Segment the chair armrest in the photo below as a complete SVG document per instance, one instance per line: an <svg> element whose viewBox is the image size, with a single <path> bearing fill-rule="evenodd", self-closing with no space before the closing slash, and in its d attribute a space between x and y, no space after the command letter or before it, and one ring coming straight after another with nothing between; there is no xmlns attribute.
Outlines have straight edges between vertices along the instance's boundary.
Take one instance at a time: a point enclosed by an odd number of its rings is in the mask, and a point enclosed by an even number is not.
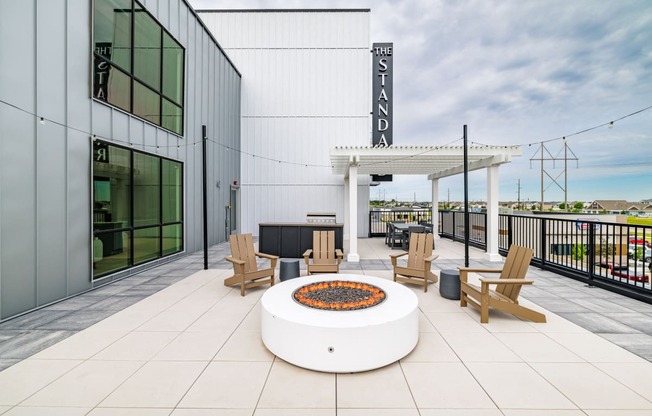
<svg viewBox="0 0 652 416"><path fill-rule="evenodd" d="M335 251L336 257L341 258L343 257L343 253L340 249L336 249Z"/></svg>
<svg viewBox="0 0 652 416"><path fill-rule="evenodd" d="M407 252L403 252L403 253L394 254L390 254L390 259L393 267L397 266L397 259L408 254Z"/></svg>
<svg viewBox="0 0 652 416"><path fill-rule="evenodd" d="M234 264L239 265L244 265L245 263L245 261L240 260L229 256L224 259Z"/></svg>
<svg viewBox="0 0 652 416"><path fill-rule="evenodd" d="M309 249L304 252L303 256L306 261L306 263L312 254L312 249Z"/></svg>
<svg viewBox="0 0 652 416"><path fill-rule="evenodd" d="M258 257L259 257L271 260L276 260L280 257L277 256L263 253L255 252L257 253L253 253Z"/></svg>
<svg viewBox="0 0 652 416"><path fill-rule="evenodd" d="M438 254L434 254L425 259L425 262L431 262L439 257L439 255Z"/></svg>
<svg viewBox="0 0 652 416"><path fill-rule="evenodd" d="M465 272L484 273L501 273L503 269L489 268L479 268L461 267L457 267L460 272L465 271Z"/></svg>
<svg viewBox="0 0 652 416"><path fill-rule="evenodd" d="M480 278L479 280L484 284L501 284L520 285L533 284L534 281L530 279L490 279Z"/></svg>

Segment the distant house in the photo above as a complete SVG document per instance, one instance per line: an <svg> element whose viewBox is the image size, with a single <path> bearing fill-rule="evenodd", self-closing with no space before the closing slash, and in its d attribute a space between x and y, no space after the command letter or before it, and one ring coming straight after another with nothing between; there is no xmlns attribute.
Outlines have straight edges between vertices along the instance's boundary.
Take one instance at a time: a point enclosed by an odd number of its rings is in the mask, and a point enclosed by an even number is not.
<svg viewBox="0 0 652 416"><path fill-rule="evenodd" d="M624 200L594 200L587 209L587 213L594 213L607 212L611 214L636 214L641 211L646 209L646 205L638 203L631 202Z"/></svg>

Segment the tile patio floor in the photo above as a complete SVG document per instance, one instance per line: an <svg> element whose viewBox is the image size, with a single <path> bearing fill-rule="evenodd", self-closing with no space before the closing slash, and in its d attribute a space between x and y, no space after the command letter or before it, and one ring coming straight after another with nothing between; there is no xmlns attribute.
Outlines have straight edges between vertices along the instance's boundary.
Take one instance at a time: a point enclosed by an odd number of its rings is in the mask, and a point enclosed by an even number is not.
<svg viewBox="0 0 652 416"><path fill-rule="evenodd" d="M0 374L0 415L20 415L231 416L313 415L317 416L554 415L637 416L652 415L652 348L650 333L652 307L531 267L529 275L536 285L521 294L527 304L547 314L548 324L534 324L492 310L489 324L480 325L477 311L440 297L435 284L425 293L412 286L420 301L420 340L414 351L400 361L377 370L354 374L330 374L304 370L284 362L267 351L260 339L259 300L265 288L249 290L243 299L235 288L224 287L221 281L232 273L222 259L228 247L224 244L211 248L211 270L201 271L201 252L88 293L0 324L0 362L5 369ZM390 279L389 252L380 239L359 240L360 264L344 264L342 273L367 274ZM439 256L434 268L445 269L462 265L463 246L446 240L436 240ZM472 265L483 263L483 252L471 249Z"/></svg>

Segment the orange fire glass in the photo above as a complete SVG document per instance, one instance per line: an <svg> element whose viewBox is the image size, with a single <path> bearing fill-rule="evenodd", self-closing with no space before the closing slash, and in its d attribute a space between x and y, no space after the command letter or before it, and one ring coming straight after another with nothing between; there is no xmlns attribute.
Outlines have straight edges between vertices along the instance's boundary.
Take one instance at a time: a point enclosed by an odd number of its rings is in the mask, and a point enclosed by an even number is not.
<svg viewBox="0 0 652 416"><path fill-rule="evenodd" d="M293 294L294 299L298 302L306 306L317 309L341 311L362 309L374 306L378 304L384 300L386 296L385 292L378 287L364 283L348 281L326 281L314 283L300 287ZM321 296L327 293L328 291L328 296ZM338 299L333 299L333 297L338 297Z"/></svg>

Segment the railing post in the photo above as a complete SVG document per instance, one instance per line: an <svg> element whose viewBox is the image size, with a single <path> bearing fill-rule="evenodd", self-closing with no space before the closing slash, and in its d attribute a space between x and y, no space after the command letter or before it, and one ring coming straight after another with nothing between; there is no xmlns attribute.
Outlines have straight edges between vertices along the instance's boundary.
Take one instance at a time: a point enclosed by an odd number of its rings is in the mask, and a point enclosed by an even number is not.
<svg viewBox="0 0 652 416"><path fill-rule="evenodd" d="M588 245L587 249L588 263L588 282L589 287L593 287L593 283L595 264L595 229L593 225L589 223L587 240Z"/></svg>
<svg viewBox="0 0 652 416"><path fill-rule="evenodd" d="M507 232L508 230L508 244L507 249L509 249L513 243L513 218L515 218L511 215L508 215Z"/></svg>
<svg viewBox="0 0 652 416"><path fill-rule="evenodd" d="M541 262L541 266L542 270L545 266L546 250L547 239L546 237L547 229L546 224L546 219L544 218L540 218L541 223L540 226L540 244Z"/></svg>
<svg viewBox="0 0 652 416"><path fill-rule="evenodd" d="M454 211L451 211L452 215L452 240L455 241L456 239L456 216Z"/></svg>

